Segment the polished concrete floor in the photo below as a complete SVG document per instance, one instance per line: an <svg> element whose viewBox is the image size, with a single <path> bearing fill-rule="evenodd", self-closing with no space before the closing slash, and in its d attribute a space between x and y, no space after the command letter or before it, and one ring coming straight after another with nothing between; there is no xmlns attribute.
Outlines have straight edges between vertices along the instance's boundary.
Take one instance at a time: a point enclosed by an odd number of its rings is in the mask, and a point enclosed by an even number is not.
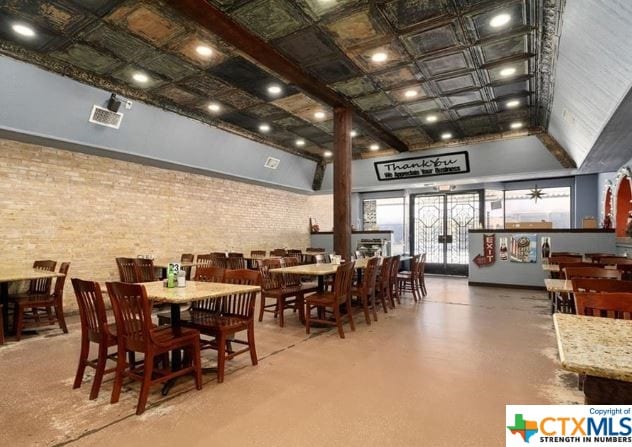
<svg viewBox="0 0 632 447"><path fill-rule="evenodd" d="M356 315L357 330L341 341L334 330L317 330L309 337L289 311L285 329L278 328L269 313L256 329L259 366L251 367L247 354L231 362L224 384L217 384L214 375L206 375L203 391L196 391L191 380L182 379L168 397L162 397L158 387L150 396L148 409L141 417L134 415L138 391L136 384L125 386L120 403L110 406L111 377L105 382L98 400L88 401L90 377L79 390L71 390L79 347L79 326L76 318L71 321L69 336L56 329L43 331L18 343L11 341L0 349L0 446L63 445L81 446L174 445L205 446L318 446L322 445L367 446L503 446L505 404L581 403L583 396L576 388L576 377L559 369L553 326L545 292L469 287L465 279L428 277L429 296L420 304L405 296L403 305L386 315L378 313L379 322L368 326ZM206 361L212 363L214 354L205 352Z"/></svg>

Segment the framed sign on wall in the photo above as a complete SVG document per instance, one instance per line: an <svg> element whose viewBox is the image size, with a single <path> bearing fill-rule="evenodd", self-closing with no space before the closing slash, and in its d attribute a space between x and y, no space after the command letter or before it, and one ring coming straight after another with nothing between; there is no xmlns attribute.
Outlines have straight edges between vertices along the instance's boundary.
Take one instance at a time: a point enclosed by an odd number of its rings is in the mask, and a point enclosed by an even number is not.
<svg viewBox="0 0 632 447"><path fill-rule="evenodd" d="M468 152L463 151L451 153L429 156L414 157L396 160L375 162L374 164L378 180L382 181L397 180L404 179L435 176L461 174L470 172Z"/></svg>

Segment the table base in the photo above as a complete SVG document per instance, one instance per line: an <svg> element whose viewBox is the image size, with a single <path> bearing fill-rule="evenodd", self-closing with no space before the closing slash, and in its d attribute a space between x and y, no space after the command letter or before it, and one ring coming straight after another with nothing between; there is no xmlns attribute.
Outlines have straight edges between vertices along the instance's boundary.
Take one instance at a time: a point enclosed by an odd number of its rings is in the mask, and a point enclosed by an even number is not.
<svg viewBox="0 0 632 447"><path fill-rule="evenodd" d="M585 396L585 405L632 405L632 383L616 380L587 375L585 379L583 388Z"/></svg>

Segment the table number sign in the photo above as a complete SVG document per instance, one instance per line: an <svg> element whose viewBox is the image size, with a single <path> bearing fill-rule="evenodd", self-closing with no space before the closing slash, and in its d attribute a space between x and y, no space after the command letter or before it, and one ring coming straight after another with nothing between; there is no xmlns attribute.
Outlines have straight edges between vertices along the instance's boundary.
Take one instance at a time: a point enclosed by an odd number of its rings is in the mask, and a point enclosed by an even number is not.
<svg viewBox="0 0 632 447"><path fill-rule="evenodd" d="M496 234L483 234L483 255L479 254L472 261L479 267L485 266L489 266L495 263L496 254Z"/></svg>

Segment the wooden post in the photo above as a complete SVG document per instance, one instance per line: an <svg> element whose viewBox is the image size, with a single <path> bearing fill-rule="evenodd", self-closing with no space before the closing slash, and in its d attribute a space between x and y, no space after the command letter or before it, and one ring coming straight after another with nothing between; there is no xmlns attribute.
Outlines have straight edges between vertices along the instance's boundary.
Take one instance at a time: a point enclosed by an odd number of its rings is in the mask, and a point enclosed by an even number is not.
<svg viewBox="0 0 632 447"><path fill-rule="evenodd" d="M333 184L334 196L333 200L334 232L334 252L348 260L351 254L351 189L352 179L351 175L352 153L351 137L352 123L352 111L348 108L341 107L334 109L334 145Z"/></svg>

